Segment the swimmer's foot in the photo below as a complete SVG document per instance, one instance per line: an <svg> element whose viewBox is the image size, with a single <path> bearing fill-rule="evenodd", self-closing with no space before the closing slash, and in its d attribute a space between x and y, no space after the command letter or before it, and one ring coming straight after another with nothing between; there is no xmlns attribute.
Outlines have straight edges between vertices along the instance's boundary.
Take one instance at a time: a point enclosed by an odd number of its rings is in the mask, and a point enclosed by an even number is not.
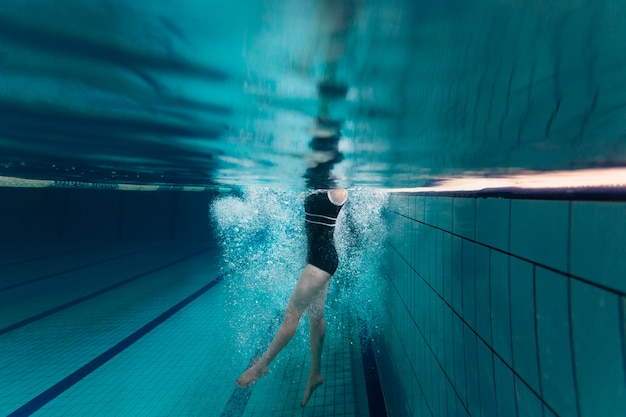
<svg viewBox="0 0 626 417"><path fill-rule="evenodd" d="M237 380L237 385L240 387L248 387L255 383L259 379L264 376L268 374L268 367L264 366L257 362L245 371Z"/></svg>
<svg viewBox="0 0 626 417"><path fill-rule="evenodd" d="M301 407L306 406L311 396L316 389L324 383L324 380L321 374L312 374L314 375L309 375L309 377L302 402L301 403Z"/></svg>

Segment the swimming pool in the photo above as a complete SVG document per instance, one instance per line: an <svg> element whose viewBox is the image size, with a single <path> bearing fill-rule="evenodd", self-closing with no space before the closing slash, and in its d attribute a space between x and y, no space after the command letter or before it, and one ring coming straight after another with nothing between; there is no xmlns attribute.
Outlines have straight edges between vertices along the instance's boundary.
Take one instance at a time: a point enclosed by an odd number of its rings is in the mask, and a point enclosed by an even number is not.
<svg viewBox="0 0 626 417"><path fill-rule="evenodd" d="M61 0L53 3L4 0L0 14L0 415L256 415L580 417L622 416L626 407L626 263L626 169L624 53L626 3L622 1L419 1L341 0L196 2L116 1ZM233 381L265 347L277 325L305 256L302 202L307 189L349 187L350 197L336 234L340 265L327 302L328 332L323 364L326 380L305 409L299 407L308 361L305 321L266 377L249 389L237 389Z"/></svg>
<svg viewBox="0 0 626 417"><path fill-rule="evenodd" d="M240 302L241 283L249 271L234 270L224 261L225 249L209 229L201 236L189 228L200 218L206 218L207 203L220 196L197 193L183 197L192 207L177 203L178 215L167 210L149 219L129 221L132 212L141 213L160 200L162 207L174 194L139 193L133 196L109 190L91 192L92 203L84 202L84 191L71 191L65 198L83 200L84 210L81 215L67 217L64 210L47 211L50 228L39 222L27 237L23 225L15 225L16 241L3 244L1 297L2 397L0 415L208 415L241 416L289 415L299 412L303 386L308 370L308 340L303 323L292 344L278 358L270 375L249 389L237 388L234 380L268 342L281 310L263 300L262 288L248 287L259 277L248 277L247 304ZM345 297L332 289L327 309L328 337L325 345L323 369L326 382L304 410L307 414L347 415L369 415L363 348L371 349L357 310L348 308ZM293 288L298 270L273 281L270 290L278 295ZM32 191L3 188L4 197L16 204ZM167 224L163 214L178 220ZM120 224L112 236L110 224ZM34 220L31 212L20 221ZM75 239L86 232L89 240ZM122 199L134 203L123 208ZM105 202L119 208L111 212ZM3 222L5 237L11 233Z"/></svg>

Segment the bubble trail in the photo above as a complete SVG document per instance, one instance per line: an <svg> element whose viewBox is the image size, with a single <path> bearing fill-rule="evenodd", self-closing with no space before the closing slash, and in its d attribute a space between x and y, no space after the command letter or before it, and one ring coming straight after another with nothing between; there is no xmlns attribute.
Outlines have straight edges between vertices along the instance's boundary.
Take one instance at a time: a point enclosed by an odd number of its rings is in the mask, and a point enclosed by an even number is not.
<svg viewBox="0 0 626 417"><path fill-rule="evenodd" d="M279 325L291 293L306 262L306 240L303 205L305 193L258 188L243 189L241 196L229 195L217 199L211 204L210 213L223 253L221 269L233 271L227 282L230 326L238 330L236 349L243 354L251 356L265 347L268 332L272 333ZM338 320L346 310L355 314L367 322L369 328L375 328L384 308L385 283L379 271L387 229L382 212L389 195L383 191L364 189L350 189L348 201L339 215L335 237L340 266L331 280L325 313L328 331L341 331L342 323ZM306 330L301 325L295 337L307 339Z"/></svg>

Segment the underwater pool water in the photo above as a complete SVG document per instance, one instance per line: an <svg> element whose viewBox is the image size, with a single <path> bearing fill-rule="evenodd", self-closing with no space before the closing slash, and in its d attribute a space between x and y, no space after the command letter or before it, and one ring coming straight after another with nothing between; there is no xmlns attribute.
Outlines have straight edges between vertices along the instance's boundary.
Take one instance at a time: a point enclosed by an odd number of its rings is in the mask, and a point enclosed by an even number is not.
<svg viewBox="0 0 626 417"><path fill-rule="evenodd" d="M626 0L437 0L176 1L60 0L53 2L2 1L0 12L0 415L247 416L424 416L573 417L618 416L626 406L624 247L626 166L626 49ZM267 376L249 390L236 389L234 380L269 343L305 259L302 200L309 189L347 187L351 193L335 235L341 263L329 290L323 372L327 381L304 410L300 407L309 361L306 318Z"/></svg>

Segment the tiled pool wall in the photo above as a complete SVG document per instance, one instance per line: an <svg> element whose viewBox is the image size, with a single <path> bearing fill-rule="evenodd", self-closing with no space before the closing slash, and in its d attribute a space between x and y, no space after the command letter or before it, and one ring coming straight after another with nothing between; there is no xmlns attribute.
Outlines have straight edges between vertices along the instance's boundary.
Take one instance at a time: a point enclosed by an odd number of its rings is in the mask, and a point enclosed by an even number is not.
<svg viewBox="0 0 626 417"><path fill-rule="evenodd" d="M68 241L75 240L94 241L159 240L208 240L214 238L209 219L209 202L218 194L213 192L153 191L153 192L94 189L23 188L0 188L0 242L35 241Z"/></svg>
<svg viewBox="0 0 626 417"><path fill-rule="evenodd" d="M384 268L385 279L389 280L388 317L383 336L384 353L393 366L379 368L390 416L461 416L484 417L623 416L626 409L625 346L626 298L626 203L617 201L586 201L393 194L385 211L389 221L388 250Z"/></svg>

